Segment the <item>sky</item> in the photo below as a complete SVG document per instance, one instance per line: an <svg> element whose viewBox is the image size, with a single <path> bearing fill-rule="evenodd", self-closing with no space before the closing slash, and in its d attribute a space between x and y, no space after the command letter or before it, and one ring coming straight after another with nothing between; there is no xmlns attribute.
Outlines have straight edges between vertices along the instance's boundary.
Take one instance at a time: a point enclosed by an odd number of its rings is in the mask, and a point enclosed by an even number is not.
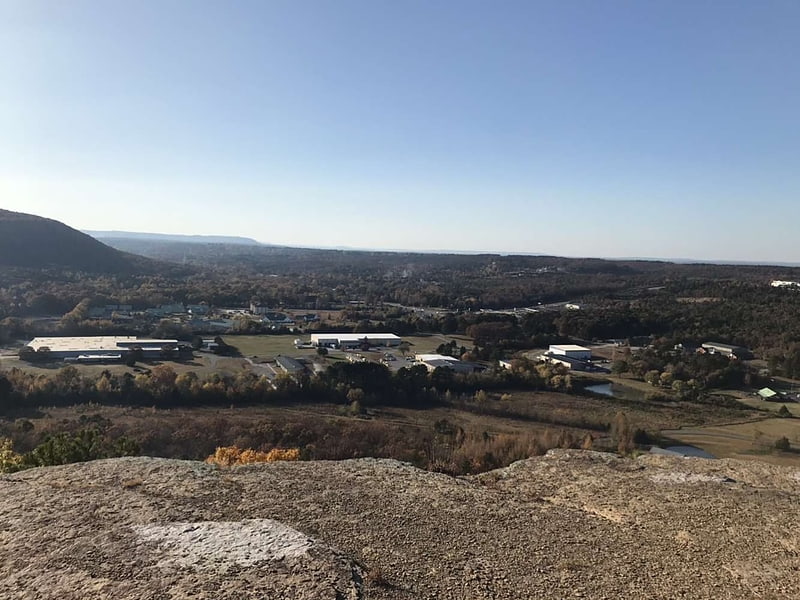
<svg viewBox="0 0 800 600"><path fill-rule="evenodd" d="M800 64L800 3L795 0L518 0L234 0L227 2L200 0L0 0L0 208L43 215L80 229L247 236L266 243L306 246L539 253L573 256L696 258L720 260L800 262Z"/></svg>

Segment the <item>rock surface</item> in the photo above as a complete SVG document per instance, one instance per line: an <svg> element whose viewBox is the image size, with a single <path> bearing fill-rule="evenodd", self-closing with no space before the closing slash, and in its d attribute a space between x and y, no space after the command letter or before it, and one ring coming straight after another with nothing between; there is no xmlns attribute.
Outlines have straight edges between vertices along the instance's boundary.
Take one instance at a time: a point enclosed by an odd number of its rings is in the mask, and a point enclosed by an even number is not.
<svg viewBox="0 0 800 600"><path fill-rule="evenodd" d="M366 459L340 462L278 463L221 469L200 463L147 458L117 459L32 470L0 478L0 599L246 599L251 598L344 599L691 598L800 598L800 470L757 463L647 456L632 460L593 452L555 451L478 477L457 478L426 472L395 461Z"/></svg>

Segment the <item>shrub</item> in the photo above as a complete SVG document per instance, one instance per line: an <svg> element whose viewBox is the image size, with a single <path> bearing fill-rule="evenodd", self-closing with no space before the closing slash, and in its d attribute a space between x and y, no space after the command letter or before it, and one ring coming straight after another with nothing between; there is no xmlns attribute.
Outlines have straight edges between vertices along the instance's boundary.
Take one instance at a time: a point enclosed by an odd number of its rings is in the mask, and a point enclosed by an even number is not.
<svg viewBox="0 0 800 600"><path fill-rule="evenodd" d="M17 471L23 468L23 455L16 453L13 449L13 445L11 440L7 438L0 438L0 473L9 473Z"/></svg>
<svg viewBox="0 0 800 600"><path fill-rule="evenodd" d="M107 440L98 429L84 429L71 434L64 432L50 436L42 443L29 453L23 456L24 466L34 467L59 465L108 458L124 456L133 456L139 453L139 445L123 436L113 441Z"/></svg>
<svg viewBox="0 0 800 600"><path fill-rule="evenodd" d="M782 436L784 437L778 438L775 442L775 448L781 451L787 451L791 450L791 445L789 440L786 436Z"/></svg>
<svg viewBox="0 0 800 600"><path fill-rule="evenodd" d="M229 446L225 447L218 447L215 452L204 461L210 464L215 464L219 466L227 466L284 461L296 461L300 459L300 450L297 448L289 448L287 449L275 448L267 452L258 451L251 449L242 450L236 446Z"/></svg>

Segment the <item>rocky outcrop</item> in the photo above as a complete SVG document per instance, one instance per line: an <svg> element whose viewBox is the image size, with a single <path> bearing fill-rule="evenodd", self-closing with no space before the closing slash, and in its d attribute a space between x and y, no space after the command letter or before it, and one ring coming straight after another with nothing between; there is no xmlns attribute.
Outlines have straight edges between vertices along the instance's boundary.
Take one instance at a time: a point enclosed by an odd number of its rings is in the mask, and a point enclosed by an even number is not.
<svg viewBox="0 0 800 600"><path fill-rule="evenodd" d="M277 463L222 469L200 463L145 458L117 459L32 470L0 478L0 599L216 599L271 598L324 599L391 598L513 599L522 598L800 598L800 470L757 463L647 456L632 460L594 452L556 451L477 477L457 478L426 472L396 461L367 459L341 462Z"/></svg>

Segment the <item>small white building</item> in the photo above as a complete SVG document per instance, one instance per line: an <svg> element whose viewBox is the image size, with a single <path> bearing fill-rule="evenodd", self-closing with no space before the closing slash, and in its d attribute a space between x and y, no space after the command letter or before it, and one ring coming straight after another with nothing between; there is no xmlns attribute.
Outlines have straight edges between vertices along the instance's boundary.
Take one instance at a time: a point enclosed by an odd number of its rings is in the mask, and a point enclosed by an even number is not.
<svg viewBox="0 0 800 600"><path fill-rule="evenodd" d="M546 354L556 357L559 356L563 356L573 359L585 361L591 360L591 350L582 346L574 345L550 345L548 352Z"/></svg>
<svg viewBox="0 0 800 600"><path fill-rule="evenodd" d="M792 281L774 280L770 283L772 287L783 287L790 288L794 287L795 288L800 287L800 282Z"/></svg>

